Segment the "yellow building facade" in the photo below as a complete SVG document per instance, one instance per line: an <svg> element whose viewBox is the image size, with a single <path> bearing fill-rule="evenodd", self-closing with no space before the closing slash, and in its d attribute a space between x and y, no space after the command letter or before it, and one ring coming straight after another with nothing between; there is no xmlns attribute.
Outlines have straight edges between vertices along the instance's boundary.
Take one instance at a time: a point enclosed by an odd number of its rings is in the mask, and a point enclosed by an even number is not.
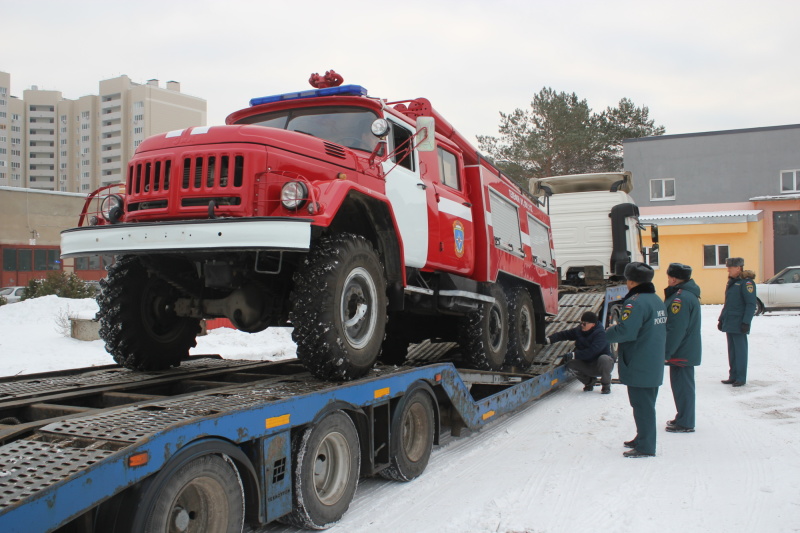
<svg viewBox="0 0 800 533"><path fill-rule="evenodd" d="M666 271L670 263L677 262L689 265L693 268L693 279L701 287L702 304L722 304L728 277L725 262L726 257L743 257L745 262L745 269L755 271L757 282L764 280L762 255L764 230L763 212L759 210L742 210L738 211L695 213L683 213L667 215L644 215L640 221L657 224L659 236L658 266L653 265L656 271L654 283L660 296L667 285ZM650 236L644 236L643 243L646 247L652 247Z"/></svg>

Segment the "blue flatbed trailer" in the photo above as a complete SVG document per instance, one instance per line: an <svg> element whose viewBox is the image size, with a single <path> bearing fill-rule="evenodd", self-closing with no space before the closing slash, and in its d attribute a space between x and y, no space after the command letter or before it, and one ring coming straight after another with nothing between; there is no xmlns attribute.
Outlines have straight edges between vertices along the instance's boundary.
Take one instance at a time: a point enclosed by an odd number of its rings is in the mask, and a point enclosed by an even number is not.
<svg viewBox="0 0 800 533"><path fill-rule="evenodd" d="M296 360L273 362L223 360L217 356L194 356L174 369L140 373L112 365L31 375L0 378L0 533L108 533L241 531L245 524L255 529L275 520L306 528L322 529L335 523L350 506L359 477L378 475L397 481L408 481L422 474L445 427L455 437L465 429L475 430L563 385L570 377L560 359L571 348L567 342L543 347L529 371L489 372L455 368L446 346L420 344L409 353L406 366L376 366L367 377L340 384L313 378ZM575 326L587 309L612 319L612 309L626 293L622 286L599 293L581 293L562 296L558 317L550 317L547 334Z"/></svg>
<svg viewBox="0 0 800 533"><path fill-rule="evenodd" d="M370 376L344 384L314 380L294 362L247 364L238 360L231 371L263 378L243 383L214 382L213 374L189 379L210 388L150 401L148 394L139 395L144 401L84 414L78 411L41 427L0 437L0 529L3 533L133 531L185 531L237 529L237 515L254 528L277 519L304 527L323 528L338 520L350 503L358 477L379 474L404 482L421 474L444 425L457 435L462 428L477 429L560 386L567 379L564 366L553 366L541 374L484 372L458 369L451 363L432 363L418 368L377 366ZM79 376L65 386L49 392L25 392L41 407L51 395L57 405L64 390L89 382L88 387L102 388L106 379L93 382ZM153 373L145 384L180 375L183 367L163 374ZM0 401L16 395L2 392L19 381L0 382ZM115 392L112 385L101 394L137 397L137 392ZM136 372L118 370L127 376L143 386ZM215 516L198 516L203 508L213 508ZM0 403L0 416L9 410ZM42 377L28 381L48 382Z"/></svg>

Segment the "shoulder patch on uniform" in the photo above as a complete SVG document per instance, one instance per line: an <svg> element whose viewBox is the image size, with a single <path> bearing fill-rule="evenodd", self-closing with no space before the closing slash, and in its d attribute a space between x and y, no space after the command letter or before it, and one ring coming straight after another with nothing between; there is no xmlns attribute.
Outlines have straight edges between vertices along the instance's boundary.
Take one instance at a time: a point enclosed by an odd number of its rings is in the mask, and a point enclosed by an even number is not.
<svg viewBox="0 0 800 533"><path fill-rule="evenodd" d="M680 299L675 299L671 304L670 309L671 307L671 313L676 314L680 311L681 307L681 303Z"/></svg>
<svg viewBox="0 0 800 533"><path fill-rule="evenodd" d="M749 293L753 293L754 291L754 286L752 282L751 281L747 281L746 284L746 288Z"/></svg>
<svg viewBox="0 0 800 533"><path fill-rule="evenodd" d="M631 313L631 309L627 309L627 308L622 312L621 316L621 320L625 320L629 317Z"/></svg>

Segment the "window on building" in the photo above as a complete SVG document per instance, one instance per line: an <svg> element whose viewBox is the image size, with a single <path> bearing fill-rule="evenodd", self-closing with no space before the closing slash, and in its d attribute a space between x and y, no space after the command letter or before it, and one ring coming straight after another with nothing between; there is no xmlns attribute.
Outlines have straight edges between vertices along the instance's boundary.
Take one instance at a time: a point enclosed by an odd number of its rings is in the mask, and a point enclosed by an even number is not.
<svg viewBox="0 0 800 533"><path fill-rule="evenodd" d="M20 115L15 113L13 114L12 115L12 121L19 121L20 119Z"/></svg>
<svg viewBox="0 0 800 533"><path fill-rule="evenodd" d="M785 170L781 172L781 193L792 192L800 192L800 170Z"/></svg>
<svg viewBox="0 0 800 533"><path fill-rule="evenodd" d="M704 245L704 267L724 267L729 255L729 245Z"/></svg>
<svg viewBox="0 0 800 533"><path fill-rule="evenodd" d="M438 154L440 178L441 183L456 190L460 190L460 187L458 177L457 160L455 155L439 147L438 149Z"/></svg>
<svg viewBox="0 0 800 533"><path fill-rule="evenodd" d="M655 179L650 181L650 200L654 201L675 200L675 179Z"/></svg>
<svg viewBox="0 0 800 533"><path fill-rule="evenodd" d="M107 258L97 255L78 258L75 259L75 270L99 270L104 269L106 264L110 264Z"/></svg>

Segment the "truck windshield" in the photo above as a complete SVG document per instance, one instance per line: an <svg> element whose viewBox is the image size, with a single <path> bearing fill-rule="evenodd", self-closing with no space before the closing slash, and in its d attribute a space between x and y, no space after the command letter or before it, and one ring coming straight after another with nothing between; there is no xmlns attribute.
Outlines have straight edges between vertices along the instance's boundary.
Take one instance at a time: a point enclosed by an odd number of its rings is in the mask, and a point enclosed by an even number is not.
<svg viewBox="0 0 800 533"><path fill-rule="evenodd" d="M260 114L243 118L235 123L257 125L299 132L330 141L351 148L371 152L379 141L371 132L371 124L378 117L374 112L361 108L327 106L285 110Z"/></svg>

